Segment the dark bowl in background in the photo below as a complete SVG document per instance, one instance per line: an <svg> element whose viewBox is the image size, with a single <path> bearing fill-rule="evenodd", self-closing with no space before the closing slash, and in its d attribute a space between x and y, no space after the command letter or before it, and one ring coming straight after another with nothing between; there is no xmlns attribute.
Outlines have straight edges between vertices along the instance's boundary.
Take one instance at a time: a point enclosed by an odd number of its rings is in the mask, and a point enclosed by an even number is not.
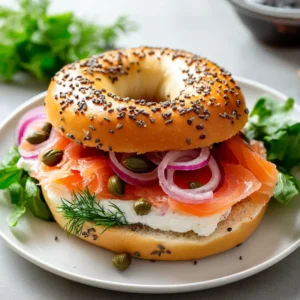
<svg viewBox="0 0 300 300"><path fill-rule="evenodd" d="M300 45L300 8L283 8L264 5L252 0L228 0L234 7L241 21L245 24L255 37L267 43Z"/></svg>

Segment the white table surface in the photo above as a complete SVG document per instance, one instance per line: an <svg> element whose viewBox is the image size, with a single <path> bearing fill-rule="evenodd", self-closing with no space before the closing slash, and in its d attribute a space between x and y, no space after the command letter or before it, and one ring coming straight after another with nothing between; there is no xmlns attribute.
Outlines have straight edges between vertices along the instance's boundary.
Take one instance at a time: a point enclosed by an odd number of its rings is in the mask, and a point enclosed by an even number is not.
<svg viewBox="0 0 300 300"><path fill-rule="evenodd" d="M300 64L300 48L271 47L257 42L240 22L230 5L224 0L130 0L126 1L120 0L54 0L50 11L57 12L70 9L76 12L79 16L106 24L113 21L116 15L125 14L129 16L140 24L139 31L120 41L121 46L137 46L142 45L165 46L185 49L207 57L225 67L234 74L252 79L271 86L296 99L300 104L300 82L297 75ZM43 270L21 258L11 250L0 239L0 299L6 300L65 299L106 299L111 300L115 299L150 300L153 296L121 293L103 290L87 286L64 279ZM185 294L154 296L156 299L258 299L300 299L300 249L278 264L263 272L250 278L226 286L213 289ZM34 95L46 89L46 84L41 84L26 76L18 76L15 82L10 84L0 83L0 120L7 116L13 109ZM0 5L12 5L10 0L0 0Z"/></svg>

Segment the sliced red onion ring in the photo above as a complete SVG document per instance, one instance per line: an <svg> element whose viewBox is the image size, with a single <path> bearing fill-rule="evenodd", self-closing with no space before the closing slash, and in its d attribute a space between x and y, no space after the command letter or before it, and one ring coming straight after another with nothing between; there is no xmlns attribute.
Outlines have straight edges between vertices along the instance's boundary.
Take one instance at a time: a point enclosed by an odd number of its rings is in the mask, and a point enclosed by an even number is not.
<svg viewBox="0 0 300 300"><path fill-rule="evenodd" d="M32 122L39 120L46 120L47 118L45 111L44 106L40 106L35 108L27 112L22 116L17 125L16 132L16 139L17 145L21 145L20 144L23 138L27 128L31 125Z"/></svg>
<svg viewBox="0 0 300 300"><path fill-rule="evenodd" d="M41 152L48 147L50 148L52 143L55 139L56 135L56 133L55 129L52 129L50 134L49 139L44 142L37 145L34 145L34 150L32 151L26 151L20 147L18 148L19 150L20 155L25 159L36 159Z"/></svg>
<svg viewBox="0 0 300 300"><path fill-rule="evenodd" d="M210 152L208 148L209 147L205 147L201 149L200 155L199 156L199 151L195 150L182 151L184 155L188 157L191 156L191 157L195 156L195 151L197 155L197 157L193 159L188 161L186 160L178 159L177 161L169 163L167 167L168 170L175 170L190 171L199 169L204 167L208 164L210 157Z"/></svg>
<svg viewBox="0 0 300 300"><path fill-rule="evenodd" d="M34 128L34 125L42 122L46 122L47 118L45 111L44 106L40 106L35 108L34 108L23 115L19 121L17 126L16 133L16 140L18 147L22 142L27 135L31 128ZM42 143L33 146L34 150L30 151L27 151L19 147L20 154L23 158L28 159L36 159L41 151L48 145L49 146L54 139L56 135L55 129L52 129L50 134L49 139Z"/></svg>
<svg viewBox="0 0 300 300"><path fill-rule="evenodd" d="M155 165L159 165L166 154L166 152L150 152L146 154L147 158L155 164Z"/></svg>
<svg viewBox="0 0 300 300"><path fill-rule="evenodd" d="M117 175L124 181L131 185L144 187L156 185L158 176L157 172L157 168L152 171L148 173L146 173L138 174L128 170L119 162L114 152L109 152L110 163L112 168Z"/></svg>
<svg viewBox="0 0 300 300"><path fill-rule="evenodd" d="M167 166L181 157L182 153L179 151L172 151L167 154L162 161L158 168L158 172L159 182L164 192L174 199L181 202L188 203L197 204L206 202L213 198L213 190L217 188L221 180L221 174L217 163L211 155L209 161L208 166L211 170L212 176L209 182L203 186L199 188L193 189L182 189L177 186L174 182L174 174L175 170L168 170L167 169ZM165 173L166 169L167 171L166 174Z"/></svg>

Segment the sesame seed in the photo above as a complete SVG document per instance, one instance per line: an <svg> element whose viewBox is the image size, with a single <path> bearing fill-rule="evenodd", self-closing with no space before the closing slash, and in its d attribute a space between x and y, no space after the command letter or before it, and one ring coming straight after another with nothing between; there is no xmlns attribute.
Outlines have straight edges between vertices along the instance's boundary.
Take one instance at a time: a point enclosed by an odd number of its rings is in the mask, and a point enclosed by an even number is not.
<svg viewBox="0 0 300 300"><path fill-rule="evenodd" d="M206 135L200 135L199 139L200 138L201 139L205 139L206 137Z"/></svg>
<svg viewBox="0 0 300 300"><path fill-rule="evenodd" d="M173 123L173 119L170 119L166 121L165 122L166 125Z"/></svg>
<svg viewBox="0 0 300 300"><path fill-rule="evenodd" d="M192 125L193 122L195 118L193 117L187 120L188 125Z"/></svg>
<svg viewBox="0 0 300 300"><path fill-rule="evenodd" d="M191 139L190 138L186 138L186 141L189 146L191 143Z"/></svg>
<svg viewBox="0 0 300 300"><path fill-rule="evenodd" d="M73 140L75 140L75 136L72 134L66 134L67 137Z"/></svg>

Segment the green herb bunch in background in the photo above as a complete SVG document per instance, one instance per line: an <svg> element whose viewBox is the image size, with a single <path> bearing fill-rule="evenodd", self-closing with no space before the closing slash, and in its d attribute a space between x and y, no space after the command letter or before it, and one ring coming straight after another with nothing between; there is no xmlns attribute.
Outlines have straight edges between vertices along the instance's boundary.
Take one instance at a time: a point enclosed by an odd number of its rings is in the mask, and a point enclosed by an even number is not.
<svg viewBox="0 0 300 300"><path fill-rule="evenodd" d="M109 26L99 26L78 18L71 12L54 15L48 15L49 0L19 0L19 10L14 10L0 6L0 77L6 80L11 80L17 71L25 71L31 73L40 80L46 80L50 78L62 67L68 63L96 54L115 47L115 44L120 35L136 30L136 25L124 16L119 17L113 25Z"/></svg>

